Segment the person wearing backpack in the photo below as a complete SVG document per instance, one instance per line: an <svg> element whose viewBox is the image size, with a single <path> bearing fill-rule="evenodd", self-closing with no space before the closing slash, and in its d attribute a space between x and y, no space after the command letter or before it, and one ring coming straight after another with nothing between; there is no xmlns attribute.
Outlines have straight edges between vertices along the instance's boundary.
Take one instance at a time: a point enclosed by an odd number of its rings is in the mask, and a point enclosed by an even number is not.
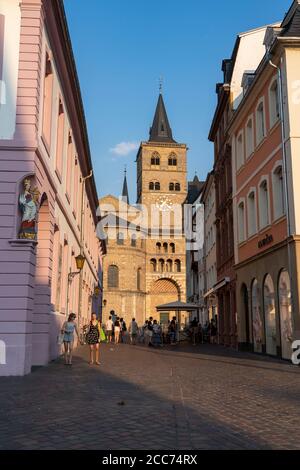
<svg viewBox="0 0 300 470"><path fill-rule="evenodd" d="M127 329L126 323L124 319L122 317L120 320L120 335L121 343L125 343L126 342L125 340Z"/></svg>

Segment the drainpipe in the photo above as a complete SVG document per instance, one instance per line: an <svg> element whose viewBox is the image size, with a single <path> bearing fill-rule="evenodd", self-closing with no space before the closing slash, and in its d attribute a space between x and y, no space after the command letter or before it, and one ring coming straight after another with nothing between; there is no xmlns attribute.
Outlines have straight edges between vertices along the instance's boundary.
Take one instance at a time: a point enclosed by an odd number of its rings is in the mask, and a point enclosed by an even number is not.
<svg viewBox="0 0 300 470"><path fill-rule="evenodd" d="M84 210L84 200L85 184L86 180L92 177L93 176L93 172L92 169L90 173L87 177L82 177L82 182L81 203L80 225L80 254L83 255L84 253L84 245L83 232ZM78 322L79 328L81 325L81 315L82 293L83 269L82 271L81 269L79 276L79 285L78 306Z"/></svg>
<svg viewBox="0 0 300 470"><path fill-rule="evenodd" d="M272 62L270 53L269 55L269 64L277 70L278 81L279 87L278 86L279 96L281 127L282 153L283 161L284 185L284 193L286 209L287 227L287 235L288 267L290 279L291 287L291 297L292 313L294 312L293 289L293 284L292 257L290 245L290 237L292 236L291 225L290 209L289 204L289 188L287 172L287 157L286 153L285 130L285 119L283 97L283 89L282 72L281 68L283 60L281 56L280 66L278 66ZM292 321L294 324L293 318L292 314Z"/></svg>

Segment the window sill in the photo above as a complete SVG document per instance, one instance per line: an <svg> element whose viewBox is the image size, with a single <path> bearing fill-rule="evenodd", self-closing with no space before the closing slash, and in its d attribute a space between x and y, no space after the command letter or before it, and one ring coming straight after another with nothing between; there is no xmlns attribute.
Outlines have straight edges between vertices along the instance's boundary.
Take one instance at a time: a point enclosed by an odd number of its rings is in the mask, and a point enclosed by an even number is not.
<svg viewBox="0 0 300 470"><path fill-rule="evenodd" d="M270 127L269 134L272 134L277 128L281 122L281 120L279 116L272 124L270 122Z"/></svg>
<svg viewBox="0 0 300 470"><path fill-rule="evenodd" d="M38 243L38 241L37 240L25 239L12 239L8 241L11 246L15 248L18 247L32 247L34 248Z"/></svg>
<svg viewBox="0 0 300 470"><path fill-rule="evenodd" d="M271 224L269 224L259 229L258 233L259 235L271 229Z"/></svg>
<svg viewBox="0 0 300 470"><path fill-rule="evenodd" d="M275 225L279 224L280 223L285 220L286 220L286 214L283 214L273 219L272 223Z"/></svg>
<svg viewBox="0 0 300 470"><path fill-rule="evenodd" d="M259 151L264 144L266 140L266 136L264 136L256 146L255 148L255 152Z"/></svg>

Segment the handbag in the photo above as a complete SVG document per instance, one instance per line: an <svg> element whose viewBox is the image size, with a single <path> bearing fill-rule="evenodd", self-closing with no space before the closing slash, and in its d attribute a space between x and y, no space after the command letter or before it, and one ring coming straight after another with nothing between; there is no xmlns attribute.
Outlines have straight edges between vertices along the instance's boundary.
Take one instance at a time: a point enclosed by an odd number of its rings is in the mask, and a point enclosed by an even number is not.
<svg viewBox="0 0 300 470"><path fill-rule="evenodd" d="M103 328L100 328L100 341L106 341L106 336L104 332Z"/></svg>
<svg viewBox="0 0 300 470"><path fill-rule="evenodd" d="M64 341L64 333L60 333L57 338L57 343L58 345L62 345Z"/></svg>

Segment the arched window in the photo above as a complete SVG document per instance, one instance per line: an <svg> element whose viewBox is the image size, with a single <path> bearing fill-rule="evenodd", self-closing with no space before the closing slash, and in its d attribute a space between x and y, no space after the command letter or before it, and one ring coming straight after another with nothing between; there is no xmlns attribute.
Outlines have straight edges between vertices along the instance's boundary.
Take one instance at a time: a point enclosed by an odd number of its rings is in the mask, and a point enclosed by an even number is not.
<svg viewBox="0 0 300 470"><path fill-rule="evenodd" d="M164 253L168 253L168 243L163 243L163 249Z"/></svg>
<svg viewBox="0 0 300 470"><path fill-rule="evenodd" d="M236 160L237 170L241 169L240 168L244 163L244 146L243 131L242 133L241 131L236 140Z"/></svg>
<svg viewBox="0 0 300 470"><path fill-rule="evenodd" d="M161 253L161 243L159 242L157 243L156 244L156 251L158 254Z"/></svg>
<svg viewBox="0 0 300 470"><path fill-rule="evenodd" d="M172 272L172 267L173 263L171 259L168 259L166 263L166 271L168 272Z"/></svg>
<svg viewBox="0 0 300 470"><path fill-rule="evenodd" d="M181 272L181 264L180 260L175 260L175 271L177 272Z"/></svg>
<svg viewBox="0 0 300 470"><path fill-rule="evenodd" d="M172 181L169 185L169 191L174 191L175 187L174 183Z"/></svg>
<svg viewBox="0 0 300 470"><path fill-rule="evenodd" d="M152 155L151 160L151 166L160 166L160 155L156 152L155 151Z"/></svg>
<svg viewBox="0 0 300 470"><path fill-rule="evenodd" d="M154 182L150 182L149 185L149 190L152 191L154 190Z"/></svg>
<svg viewBox="0 0 300 470"><path fill-rule="evenodd" d="M262 141L266 134L265 118L265 114L263 101L261 101L258 106L257 108L256 115L256 143L257 145Z"/></svg>
<svg viewBox="0 0 300 470"><path fill-rule="evenodd" d="M291 288L290 277L288 271L285 269L283 269L280 274L278 282L279 303L280 315L281 340L282 354L283 359L290 359L292 354L293 329L292 318Z"/></svg>
<svg viewBox="0 0 300 470"><path fill-rule="evenodd" d="M174 255L175 251L175 244L174 243L170 243L170 249L171 253L173 253Z"/></svg>
<svg viewBox="0 0 300 470"><path fill-rule="evenodd" d="M171 153L169 156L168 161L168 165L171 166L176 167L177 165L177 157L175 153Z"/></svg>
<svg viewBox="0 0 300 470"><path fill-rule="evenodd" d="M278 84L277 79L275 79L272 84L269 91L269 101L270 121L270 126L273 127L279 119L280 115L279 100L278 88Z"/></svg>
<svg viewBox="0 0 300 470"><path fill-rule="evenodd" d="M283 215L284 215L285 211L284 190L283 183L283 176L282 167L281 165L277 167L273 173L273 196L274 210L274 214L275 220Z"/></svg>
<svg viewBox="0 0 300 470"><path fill-rule="evenodd" d="M250 238L253 235L257 232L257 227L256 206L256 202L255 193L253 190L248 196L248 234Z"/></svg>
<svg viewBox="0 0 300 470"><path fill-rule="evenodd" d="M159 259L159 268L160 272L164 272L164 269L165 263L163 259Z"/></svg>
<svg viewBox="0 0 300 470"><path fill-rule="evenodd" d="M252 154L254 150L254 139L253 126L253 122L252 118L250 118L247 123L246 130L246 158L249 158Z"/></svg>
<svg viewBox="0 0 300 470"><path fill-rule="evenodd" d="M117 235L117 245L124 245L124 234L120 232Z"/></svg>
<svg viewBox="0 0 300 470"><path fill-rule="evenodd" d="M110 265L108 268L108 288L118 288L119 286L119 268L115 265Z"/></svg>
<svg viewBox="0 0 300 470"><path fill-rule="evenodd" d="M175 191L178 191L178 193L181 189L180 183L175 183Z"/></svg>
<svg viewBox="0 0 300 470"><path fill-rule="evenodd" d="M238 231L239 241L240 243L244 241L245 241L245 209L244 202L241 202L238 207Z"/></svg>
<svg viewBox="0 0 300 470"><path fill-rule="evenodd" d="M252 317L253 340L254 348L254 352L262 352L263 332L263 324L261 314L261 309L259 291L258 282L255 278L252 283L251 290L251 295Z"/></svg>
<svg viewBox="0 0 300 470"><path fill-rule="evenodd" d="M157 272L157 263L156 259L152 259L150 260L151 270L153 272Z"/></svg>
<svg viewBox="0 0 300 470"><path fill-rule="evenodd" d="M160 183L159 182L155 182L155 183L154 187L155 191L159 191L160 189Z"/></svg>
<svg viewBox="0 0 300 470"><path fill-rule="evenodd" d="M263 228L269 225L269 199L268 184L266 180L263 180L259 188L259 212L260 228Z"/></svg>
<svg viewBox="0 0 300 470"><path fill-rule="evenodd" d="M51 61L48 53L46 53L45 71L44 82L44 88L43 111L43 116L42 133L47 145L50 146L51 136L51 127L52 105L53 79L53 73Z"/></svg>
<svg viewBox="0 0 300 470"><path fill-rule="evenodd" d="M264 308L265 324L266 346L266 350L267 354L274 355L274 357L277 353L276 330L276 322L275 299L275 293L273 281L269 274L265 277L264 286Z"/></svg>
<svg viewBox="0 0 300 470"><path fill-rule="evenodd" d="M141 268L138 268L137 273L137 290L140 291L141 289Z"/></svg>

